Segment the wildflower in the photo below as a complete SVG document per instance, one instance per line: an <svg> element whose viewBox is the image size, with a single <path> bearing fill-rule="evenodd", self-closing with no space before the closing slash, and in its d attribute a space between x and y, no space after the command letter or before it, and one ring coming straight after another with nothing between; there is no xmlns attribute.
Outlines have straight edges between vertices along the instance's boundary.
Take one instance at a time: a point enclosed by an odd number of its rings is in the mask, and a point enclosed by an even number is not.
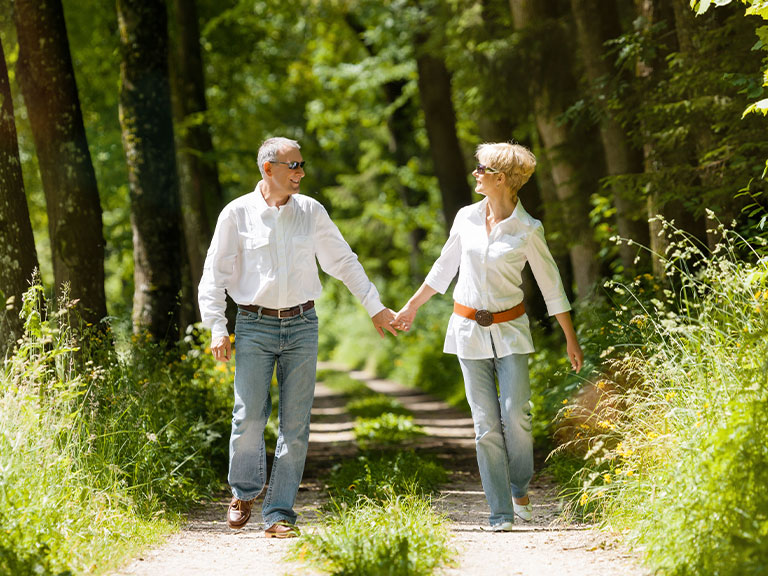
<svg viewBox="0 0 768 576"><path fill-rule="evenodd" d="M234 343L235 339L235 335L234 334L230 334L229 337L230 343Z"/></svg>
<svg viewBox="0 0 768 576"><path fill-rule="evenodd" d="M606 484L610 484L612 482L612 478L610 474L607 473L603 475L603 479Z"/></svg>
<svg viewBox="0 0 768 576"><path fill-rule="evenodd" d="M564 403L564 405L568 403L568 399L564 399L562 402L563 405Z"/></svg>
<svg viewBox="0 0 768 576"><path fill-rule="evenodd" d="M585 492L584 492L581 497L579 502L581 506L585 506L589 500L589 497L587 493Z"/></svg>

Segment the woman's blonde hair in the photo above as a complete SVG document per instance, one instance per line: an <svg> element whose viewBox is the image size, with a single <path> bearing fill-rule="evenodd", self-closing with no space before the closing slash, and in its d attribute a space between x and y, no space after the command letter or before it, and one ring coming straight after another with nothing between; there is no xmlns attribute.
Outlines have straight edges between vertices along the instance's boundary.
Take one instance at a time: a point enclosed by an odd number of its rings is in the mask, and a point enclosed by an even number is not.
<svg viewBox="0 0 768 576"><path fill-rule="evenodd" d="M476 155L478 161L505 174L512 191L517 192L528 181L535 170L536 164L536 159L532 152L523 145L503 142L501 143L484 143L477 146Z"/></svg>

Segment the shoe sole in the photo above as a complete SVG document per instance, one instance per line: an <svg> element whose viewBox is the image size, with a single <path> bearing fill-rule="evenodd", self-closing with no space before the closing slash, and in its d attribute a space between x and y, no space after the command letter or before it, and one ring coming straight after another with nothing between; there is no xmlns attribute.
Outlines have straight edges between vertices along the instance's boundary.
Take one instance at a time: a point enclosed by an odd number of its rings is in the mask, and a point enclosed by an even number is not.
<svg viewBox="0 0 768 576"><path fill-rule="evenodd" d="M297 536L299 535L293 532L281 533L283 534L265 532L265 537L268 538L272 538L283 539L299 537Z"/></svg>

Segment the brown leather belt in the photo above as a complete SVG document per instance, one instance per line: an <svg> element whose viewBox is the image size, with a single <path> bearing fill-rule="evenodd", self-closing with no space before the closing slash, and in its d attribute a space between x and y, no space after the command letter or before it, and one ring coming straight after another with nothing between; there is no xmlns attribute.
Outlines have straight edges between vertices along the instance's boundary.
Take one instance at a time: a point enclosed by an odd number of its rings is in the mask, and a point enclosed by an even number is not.
<svg viewBox="0 0 768 576"><path fill-rule="evenodd" d="M260 313L267 316L276 317L282 319L291 318L296 316L313 308L315 303L312 299L302 304L290 308L278 309L273 309L252 305L246 305L238 304L238 307L247 311L255 313Z"/></svg>
<svg viewBox="0 0 768 576"><path fill-rule="evenodd" d="M493 313L486 310L477 310L458 303L454 301L454 313L463 317L474 320L480 325L486 327L496 323L507 322L515 319L521 316L525 313L524 303L523 302L507 310L501 312Z"/></svg>

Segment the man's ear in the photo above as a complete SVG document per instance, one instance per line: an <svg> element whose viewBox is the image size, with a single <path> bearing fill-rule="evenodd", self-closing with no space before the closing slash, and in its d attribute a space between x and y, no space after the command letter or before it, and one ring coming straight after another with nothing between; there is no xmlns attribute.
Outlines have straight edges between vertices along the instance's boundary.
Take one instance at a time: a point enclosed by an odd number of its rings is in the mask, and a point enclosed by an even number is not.
<svg viewBox="0 0 768 576"><path fill-rule="evenodd" d="M269 161L265 161L263 166L265 174L271 177L271 162Z"/></svg>

